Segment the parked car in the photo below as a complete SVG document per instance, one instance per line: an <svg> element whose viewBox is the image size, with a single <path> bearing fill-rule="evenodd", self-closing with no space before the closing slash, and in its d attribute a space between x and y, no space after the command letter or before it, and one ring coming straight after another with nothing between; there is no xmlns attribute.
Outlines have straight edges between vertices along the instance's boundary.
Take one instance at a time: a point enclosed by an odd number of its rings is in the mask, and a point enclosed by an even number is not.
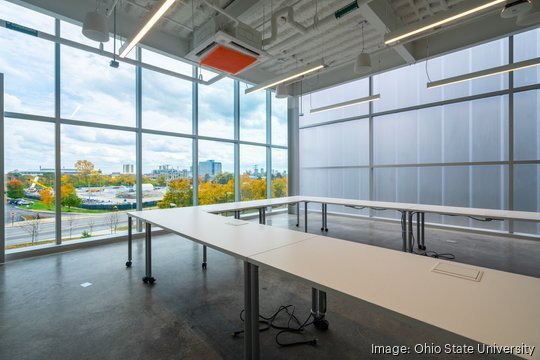
<svg viewBox="0 0 540 360"><path fill-rule="evenodd" d="M33 203L34 202L23 199L20 199L16 204L16 205L21 206L26 206L33 205Z"/></svg>

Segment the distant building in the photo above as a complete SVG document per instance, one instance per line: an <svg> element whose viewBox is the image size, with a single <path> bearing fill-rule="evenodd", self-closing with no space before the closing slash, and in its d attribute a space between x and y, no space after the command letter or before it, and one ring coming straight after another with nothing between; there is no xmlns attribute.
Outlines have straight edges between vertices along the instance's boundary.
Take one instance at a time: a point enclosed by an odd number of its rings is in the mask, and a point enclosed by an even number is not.
<svg viewBox="0 0 540 360"><path fill-rule="evenodd" d="M213 160L206 160L208 161L199 162L199 176L203 177L207 175L211 177L213 177L217 174L222 172L222 164L221 162L217 162Z"/></svg>
<svg viewBox="0 0 540 360"><path fill-rule="evenodd" d="M135 173L134 169L134 165L132 164L124 164L123 167L123 174L133 174Z"/></svg>
<svg viewBox="0 0 540 360"><path fill-rule="evenodd" d="M181 170L172 168L170 165L161 165L156 169L152 170L151 174L150 175L151 178L156 179L160 177L161 175L165 175L168 181L176 179L189 178L190 176L190 172L186 169Z"/></svg>
<svg viewBox="0 0 540 360"><path fill-rule="evenodd" d="M46 173L55 173L55 169L53 168L49 168L41 167L40 165L39 169L33 170L14 170L10 172L17 173L18 173L22 175L41 176L42 176ZM77 174L77 169L62 168L61 171L62 174L67 174L72 175Z"/></svg>

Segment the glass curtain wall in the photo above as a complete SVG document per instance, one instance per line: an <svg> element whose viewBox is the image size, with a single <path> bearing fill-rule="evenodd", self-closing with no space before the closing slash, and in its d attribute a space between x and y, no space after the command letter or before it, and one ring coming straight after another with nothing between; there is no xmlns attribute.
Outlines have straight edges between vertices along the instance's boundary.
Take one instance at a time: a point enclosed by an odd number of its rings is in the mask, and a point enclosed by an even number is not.
<svg viewBox="0 0 540 360"><path fill-rule="evenodd" d="M73 24L6 1L0 0L0 18L43 32L80 43L81 48L62 45L0 27L0 73L4 74L5 115L3 140L5 151L4 161L6 188L4 192L6 215L4 220L6 249L65 242L83 238L95 239L119 235L127 231L126 210L190 206L197 201L202 204L287 195L286 175L287 165L287 100L274 101L266 91L244 96L245 84L226 78L208 86L145 68L145 63L185 76L201 73L203 79L209 80L217 74L207 71L195 71L193 66L149 49L135 49L129 56L138 66L121 62L118 68L109 67L110 59L86 50L99 48L99 44L82 37L80 24ZM273 174L286 183L278 185L279 191L267 191L267 174ZM246 180L248 187L240 185L240 194L235 194L235 177ZM112 40L104 45L104 51L112 51ZM193 186L195 168L198 175L198 186ZM136 190L140 178L142 193ZM55 203L58 188L60 204Z"/></svg>
<svg viewBox="0 0 540 360"><path fill-rule="evenodd" d="M468 207L540 211L539 177L540 173L540 75L538 67L515 72L513 75L503 74L428 90L425 84L432 79L440 79L499 66L540 56L540 29L528 32L473 47L350 83L303 96L301 101L300 134L300 168L301 194ZM426 214L426 221L443 224L540 235L540 227L537 223L480 222L465 218ZM381 100L356 108L342 109L311 115L310 109L328 105L328 99L335 103L369 95L371 82L371 95L380 94ZM390 211L363 212L334 207L335 212L351 213L398 219L400 214Z"/></svg>

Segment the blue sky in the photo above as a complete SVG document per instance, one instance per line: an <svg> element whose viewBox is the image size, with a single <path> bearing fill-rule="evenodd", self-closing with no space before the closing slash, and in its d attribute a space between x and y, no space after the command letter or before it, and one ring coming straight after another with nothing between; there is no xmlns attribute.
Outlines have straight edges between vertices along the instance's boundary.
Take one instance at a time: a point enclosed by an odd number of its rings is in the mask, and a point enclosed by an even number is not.
<svg viewBox="0 0 540 360"><path fill-rule="evenodd" d="M87 121L135 127L135 68L122 62L117 70L109 66L109 59L69 47L61 46L61 118ZM0 28L0 72L5 73L5 111L54 117L54 43L13 31ZM135 164L135 133L64 125L61 132L62 144L62 167L69 168L79 159L89 160L105 173L122 171L122 164ZM191 83L143 69L143 128L191 134ZM6 171L54 166L54 128L52 124L6 118ZM233 139L233 80L224 79L211 86L200 86L199 99L199 135ZM191 140L185 138L143 135L143 171L148 172L164 163L180 169L191 167ZM265 96L263 91L249 96L241 95L241 140L264 143ZM54 33L54 18L0 0L0 18L49 33ZM201 141L199 145L199 161L212 159L222 162L225 171L233 171L233 145L209 141ZM272 118L274 144L286 145L286 100L272 100L274 111ZM143 61L191 76L191 65L143 49ZM241 146L241 170L253 169L253 165L265 168L265 148ZM61 21L61 36L97 48L98 44L85 38L79 26ZM280 170L286 169L286 151L276 151L273 157L274 167ZM112 40L105 44L105 50L112 50ZM203 70L204 79L212 77L212 73Z"/></svg>

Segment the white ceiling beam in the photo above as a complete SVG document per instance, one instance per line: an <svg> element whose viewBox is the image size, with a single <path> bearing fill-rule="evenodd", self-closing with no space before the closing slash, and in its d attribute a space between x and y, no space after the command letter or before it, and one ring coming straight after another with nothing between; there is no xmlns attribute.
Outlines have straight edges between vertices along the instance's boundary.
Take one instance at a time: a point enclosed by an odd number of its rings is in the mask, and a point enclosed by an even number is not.
<svg viewBox="0 0 540 360"><path fill-rule="evenodd" d="M394 30L403 25L400 19L395 16L391 7L386 0L376 0L378 1L373 1L369 4L361 6L359 10L368 23L382 35ZM407 64L414 63L416 60L412 53L407 45L399 45L392 48L403 58Z"/></svg>

